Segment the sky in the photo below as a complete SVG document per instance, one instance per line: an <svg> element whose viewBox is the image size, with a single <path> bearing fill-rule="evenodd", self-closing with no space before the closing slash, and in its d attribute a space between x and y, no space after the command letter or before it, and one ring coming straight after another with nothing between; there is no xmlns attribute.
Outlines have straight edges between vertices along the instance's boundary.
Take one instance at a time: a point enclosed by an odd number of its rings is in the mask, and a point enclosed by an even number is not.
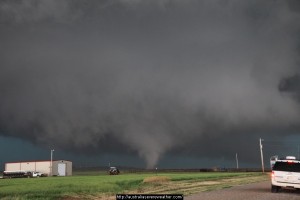
<svg viewBox="0 0 300 200"><path fill-rule="evenodd" d="M263 138L266 163L271 155L298 155L300 123L300 2L295 0L244 0L183 0L89 0L0 0L0 163L22 160L49 160L50 150L54 148L56 158L70 160L79 163L127 166L147 168L174 168L235 167L235 154L239 155L240 167L260 167L259 138Z"/></svg>

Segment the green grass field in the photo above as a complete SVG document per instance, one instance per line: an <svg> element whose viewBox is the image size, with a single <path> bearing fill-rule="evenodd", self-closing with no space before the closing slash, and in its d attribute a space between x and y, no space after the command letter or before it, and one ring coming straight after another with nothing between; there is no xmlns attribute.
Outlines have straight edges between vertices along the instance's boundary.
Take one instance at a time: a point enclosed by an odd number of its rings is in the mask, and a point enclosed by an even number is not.
<svg viewBox="0 0 300 200"><path fill-rule="evenodd" d="M220 188L229 187L233 185L259 181L267 179L267 176L260 173L230 173L220 172L192 173L187 172L183 173L160 173L156 174L152 173L122 174L115 176L110 176L104 173L89 173L83 173L68 177L55 177L33 178L0 179L0 199L10 200L25 199L97 199L112 199L116 193L178 193L189 194L201 191L216 189ZM144 180L150 180L148 182Z"/></svg>

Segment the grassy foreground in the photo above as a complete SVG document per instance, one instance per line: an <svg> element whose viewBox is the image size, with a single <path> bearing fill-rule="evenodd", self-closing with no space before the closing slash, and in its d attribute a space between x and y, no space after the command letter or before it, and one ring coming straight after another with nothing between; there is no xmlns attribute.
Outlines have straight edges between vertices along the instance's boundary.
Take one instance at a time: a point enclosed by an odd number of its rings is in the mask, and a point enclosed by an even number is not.
<svg viewBox="0 0 300 200"><path fill-rule="evenodd" d="M0 179L0 199L8 200L31 199L60 199L64 200L79 199L115 199L115 193L145 193L149 194L174 193L179 193L187 195L198 192L219 189L247 183L256 182L264 180L268 180L269 176L258 173L231 173L219 172L191 173L187 172L185 173L161 173L155 174L151 173L131 174L123 174L116 176L110 176L105 174L95 175L86 175L66 177L25 178L5 179Z"/></svg>

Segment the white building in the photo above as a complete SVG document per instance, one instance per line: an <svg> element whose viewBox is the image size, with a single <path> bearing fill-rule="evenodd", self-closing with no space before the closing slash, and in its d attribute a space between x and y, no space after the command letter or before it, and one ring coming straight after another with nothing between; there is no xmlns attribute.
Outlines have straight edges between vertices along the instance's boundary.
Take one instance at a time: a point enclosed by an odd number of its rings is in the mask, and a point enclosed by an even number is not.
<svg viewBox="0 0 300 200"><path fill-rule="evenodd" d="M53 166L52 167L52 174L51 171L51 161L26 161L18 162L6 163L5 166L5 171L17 171L21 170L26 171L33 171L48 174L48 176L54 175L52 176L71 176L72 174L72 163L71 161L61 160L56 160L52 162Z"/></svg>

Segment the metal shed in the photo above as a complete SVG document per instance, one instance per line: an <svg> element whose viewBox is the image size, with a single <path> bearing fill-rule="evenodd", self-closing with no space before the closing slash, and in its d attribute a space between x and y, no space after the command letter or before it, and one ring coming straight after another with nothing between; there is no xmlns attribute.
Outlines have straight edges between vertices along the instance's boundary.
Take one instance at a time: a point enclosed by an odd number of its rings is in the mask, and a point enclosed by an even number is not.
<svg viewBox="0 0 300 200"><path fill-rule="evenodd" d="M19 170L28 171L32 171L44 173L48 175L49 176L71 176L72 174L72 163L71 161L63 160L56 160L52 161L52 173L51 170L51 161L26 161L16 162L6 163L5 166L5 171L21 171Z"/></svg>

